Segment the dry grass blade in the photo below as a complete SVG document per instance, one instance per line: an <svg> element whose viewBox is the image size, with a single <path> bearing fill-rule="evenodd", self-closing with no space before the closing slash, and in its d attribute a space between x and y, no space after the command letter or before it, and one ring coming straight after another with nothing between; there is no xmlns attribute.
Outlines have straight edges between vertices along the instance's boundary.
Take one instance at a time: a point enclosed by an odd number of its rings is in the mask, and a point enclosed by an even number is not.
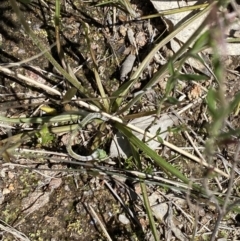
<svg viewBox="0 0 240 241"><path fill-rule="evenodd" d="M226 196L224 200L224 203L222 207L219 211L218 217L210 240L213 241L216 239L219 228L220 223L223 218L227 213L229 211L228 208L230 202L231 192L232 194L232 189L235 177L235 168L237 165L239 159L240 147L240 143L238 143L237 149L235 153L234 158L233 164L230 175L230 179L228 184L228 188Z"/></svg>
<svg viewBox="0 0 240 241"><path fill-rule="evenodd" d="M175 14L173 13L189 12L189 11L201 9L206 7L210 4L208 3L204 3L206 4L199 4L191 6L176 8L175 9L163 10L156 14L149 15L142 17L138 18L141 19L147 19L156 18L160 16L165 16Z"/></svg>
<svg viewBox="0 0 240 241"><path fill-rule="evenodd" d="M51 94L60 96L62 95L59 91L52 88L44 84L39 83L32 79L27 77L24 75L16 73L5 67L0 66L0 71L6 74L11 76L15 76L22 80L28 84L33 85L31 86L35 86L44 90L47 92L51 93Z"/></svg>
<svg viewBox="0 0 240 241"><path fill-rule="evenodd" d="M109 189L115 197L121 204L124 208L129 214L132 218L138 222L137 218L136 218L131 210L127 207L119 196L118 194L117 196L117 194L109 184L107 181L104 181L104 182Z"/></svg>
<svg viewBox="0 0 240 241"><path fill-rule="evenodd" d="M5 226L1 224L0 225L0 229L8 233L10 233L16 238L22 241L30 241L30 239L24 234L20 232L14 228L6 224ZM0 221L4 223L6 223L2 221L2 220Z"/></svg>
<svg viewBox="0 0 240 241"><path fill-rule="evenodd" d="M103 224L100 219L99 219L97 214L94 210L90 204L86 205L88 206L93 216L98 222L107 239L108 241L112 241L112 240Z"/></svg>
<svg viewBox="0 0 240 241"><path fill-rule="evenodd" d="M91 41L89 36L90 32L89 25L86 23L82 21L83 27L84 25L85 37L87 42L89 53L90 51L91 58L93 62L93 70L95 77L96 83L98 87L99 92L103 101L104 108L107 112L109 109L109 101L106 94L103 86L102 81L98 72L98 66L95 55L91 47Z"/></svg>

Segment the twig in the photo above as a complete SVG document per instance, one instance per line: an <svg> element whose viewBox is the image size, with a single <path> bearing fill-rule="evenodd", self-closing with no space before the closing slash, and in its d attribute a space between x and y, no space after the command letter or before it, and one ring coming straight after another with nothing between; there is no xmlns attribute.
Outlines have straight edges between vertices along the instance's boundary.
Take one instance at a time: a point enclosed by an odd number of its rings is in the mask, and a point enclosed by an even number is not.
<svg viewBox="0 0 240 241"><path fill-rule="evenodd" d="M0 221L2 222L7 226L5 226L1 224L0 225L0 229L5 231L6 232L11 233L14 237L19 239L23 241L30 241L30 239L24 234L20 232L13 227L10 226L2 220Z"/></svg>
<svg viewBox="0 0 240 241"><path fill-rule="evenodd" d="M108 240L108 241L112 241L112 240L104 226L101 221L98 217L96 213L90 204L88 204L88 206L93 216L95 217L104 233Z"/></svg>
<svg viewBox="0 0 240 241"><path fill-rule="evenodd" d="M124 204L122 200L112 188L106 180L104 182L106 185L110 190L115 197L121 204L124 208L130 215L132 218L138 222L138 221L135 217L132 211Z"/></svg>
<svg viewBox="0 0 240 241"><path fill-rule="evenodd" d="M42 84L36 81L21 74L15 73L15 72L10 70L10 69L0 66L0 71L4 72L5 74L10 75L15 77L15 76L29 84L36 86L43 89L44 90L51 93L55 95L57 95L61 96L62 94L58 91L44 84Z"/></svg>

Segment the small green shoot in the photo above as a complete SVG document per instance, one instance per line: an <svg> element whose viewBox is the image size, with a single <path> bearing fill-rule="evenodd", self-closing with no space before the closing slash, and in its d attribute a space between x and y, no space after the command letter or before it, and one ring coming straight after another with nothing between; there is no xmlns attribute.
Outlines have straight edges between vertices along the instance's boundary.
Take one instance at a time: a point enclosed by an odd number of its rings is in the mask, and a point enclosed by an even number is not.
<svg viewBox="0 0 240 241"><path fill-rule="evenodd" d="M50 132L47 124L44 124L39 132L36 133L37 138L39 143L44 146L47 146L52 143L55 138L55 136Z"/></svg>

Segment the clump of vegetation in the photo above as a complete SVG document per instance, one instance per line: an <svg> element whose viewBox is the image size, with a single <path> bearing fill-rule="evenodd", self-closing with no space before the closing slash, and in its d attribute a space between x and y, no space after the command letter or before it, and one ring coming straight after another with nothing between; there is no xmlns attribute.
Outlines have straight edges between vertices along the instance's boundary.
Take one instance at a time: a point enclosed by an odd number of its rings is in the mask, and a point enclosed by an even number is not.
<svg viewBox="0 0 240 241"><path fill-rule="evenodd" d="M130 221L134 224L121 232L123 238L132 237L153 236L155 240L167 239L167 230L179 240L197 239L202 222L208 222L198 212L200 208L214 216L214 222L207 227L212 233L205 239L210 240L223 236L223 231L219 232L221 222L228 224L227 213L240 211L236 206L238 199L234 197L235 182L239 155L239 126L233 121L239 108L240 92L234 93L231 99L226 96L227 74L226 64L219 49L226 47L225 35L221 31L222 25L228 16L226 12L226 2L219 1L197 6L198 12L189 7L178 11L195 11L196 13L176 28L168 29L162 34L150 23L150 19L170 14L172 11L146 16L139 16L141 1L135 5L127 0L110 1L97 3L78 3L77 5L66 3L63 10L59 0L55 0L55 7L52 3L21 0L22 4L9 0L10 5L25 32L25 38L29 38L39 49L40 54L16 63L10 63L0 66L0 72L24 82L25 88L32 92L37 91L40 102L29 104L29 108L22 109L24 116L16 116L16 112L9 116L1 115L0 121L15 129L10 137L2 133L1 150L5 162L14 162L14 157L34 160L38 164L33 168L25 163L24 168L40 170L41 164L46 169L58 164L55 171L64 175L70 171L76 173L80 164L92 176L103 179L122 175L129 180L134 188L135 200L143 206L144 218L134 213L139 211L136 207L131 195L127 197L119 193L115 194L127 216L122 223ZM42 40L36 35L24 16L24 10L33 6L37 8L47 12L48 21L45 21L47 38ZM192 22L204 15L208 16L177 52L173 53L167 45L182 30L189 27ZM118 222L119 213L115 213L112 219L103 214L99 220L91 205L83 204L109 241L115 237L105 224ZM111 142L117 132L128 145L131 155L111 156ZM154 133L148 131L157 124L162 114L169 114L177 123L174 127L168 126L165 131L160 128ZM66 226L66 231L83 238L82 220L77 219ZM127 120L151 116L152 120L148 127L142 129ZM30 66L30 62L43 57L48 61L49 68ZM168 202L165 215L155 213L154 205ZM75 129L82 132L80 156L74 142L79 143ZM226 148L233 144L234 154L225 156L221 150ZM60 187L49 181L44 190L51 192ZM174 200L172 196L187 200L183 210ZM97 150L109 154L100 162L93 162L101 157L95 155ZM191 65L193 60L204 66L204 70ZM150 141L156 141L162 149L152 147ZM161 137L164 132L169 132L168 141ZM67 37L79 28L79 40L76 32L71 36L73 41ZM78 157L77 161L67 159L67 155ZM69 17L67 9L78 10L77 16L72 10ZM12 222L16 218L5 218L5 222ZM49 47L44 42L56 42ZM210 54L203 53L207 49L212 49ZM137 137L136 132L142 133L142 138ZM172 220L184 219L177 224ZM159 195L152 203L153 195ZM40 107L34 112L36 103ZM64 171L59 167L66 164ZM214 206L212 211L205 207ZM95 124L89 128L90 121ZM139 182L138 190L134 185ZM149 19L141 25L143 19ZM10 215L6 209L4 215ZM225 158L232 158L231 163ZM114 193L109 183L108 188ZM83 191L87 196L90 191ZM162 29L166 27L162 21ZM3 101L3 105L7 106L7 102ZM29 152L37 154L29 156ZM119 17L116 21L116 11ZM113 168L108 167L113 164Z"/></svg>

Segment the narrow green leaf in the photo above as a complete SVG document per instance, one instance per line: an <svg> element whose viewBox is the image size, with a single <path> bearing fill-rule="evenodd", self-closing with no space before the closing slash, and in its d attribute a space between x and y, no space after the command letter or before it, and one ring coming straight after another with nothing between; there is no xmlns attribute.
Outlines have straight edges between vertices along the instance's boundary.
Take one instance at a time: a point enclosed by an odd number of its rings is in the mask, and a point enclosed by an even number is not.
<svg viewBox="0 0 240 241"><path fill-rule="evenodd" d="M204 75L188 74L182 74L178 76L178 79L181 80L193 81L194 79L195 81L208 80L209 78L209 77Z"/></svg>
<svg viewBox="0 0 240 241"><path fill-rule="evenodd" d="M174 70L174 66L172 61L169 61L168 66L169 73L170 75L174 75L175 71Z"/></svg>
<svg viewBox="0 0 240 241"><path fill-rule="evenodd" d="M61 17L60 13L60 9L61 5L60 7L60 1L59 0L55 0L55 17L54 19L55 23L55 27L56 25L59 29L61 21L60 19Z"/></svg>
<svg viewBox="0 0 240 241"><path fill-rule="evenodd" d="M222 82L223 82L225 68L224 67L221 60L221 55L220 57L216 46L214 44L213 48L213 52L214 52L212 60L213 70L214 68L214 73L216 77L216 82L217 80L219 84L219 81ZM213 40L212 42L214 42Z"/></svg>
<svg viewBox="0 0 240 241"><path fill-rule="evenodd" d="M156 163L158 165L165 171L168 175L171 174L176 177L183 181L183 182L188 184L190 182L186 176L184 175L177 169L167 162L154 151L150 148L144 143L140 140L125 126L119 123L116 123L116 126L119 131L128 138L129 142L136 146L137 147L141 150L147 155L153 159Z"/></svg>
<svg viewBox="0 0 240 241"><path fill-rule="evenodd" d="M165 93L165 97L168 97L171 92L174 88L177 82L178 74L176 71L168 80L166 86Z"/></svg>
<svg viewBox="0 0 240 241"><path fill-rule="evenodd" d="M229 108L229 112L230 114L233 110L234 111L235 108L239 105L240 101L240 92L238 92L234 97L234 98L231 102L229 106L230 110Z"/></svg>
<svg viewBox="0 0 240 241"><path fill-rule="evenodd" d="M179 103L179 100L174 97L169 96L168 98L167 96L167 103L173 105L175 105Z"/></svg>
<svg viewBox="0 0 240 241"><path fill-rule="evenodd" d="M146 209L147 214L149 219L150 226L155 240L158 241L159 241L159 239L157 235L157 231L156 226L154 220L153 214L152 213L151 208L148 197L146 185L144 181L141 177L138 178L142 181L140 181L140 184L143 196L144 205ZM130 142L131 149L133 157L138 168L138 169L142 171L142 166L140 156L138 152L138 148L132 143Z"/></svg>
<svg viewBox="0 0 240 241"><path fill-rule="evenodd" d="M110 103L111 108L112 112L115 112L120 109L119 108L123 100L123 99L126 95L129 89L135 81L136 80L130 80L132 81L128 81L118 88L119 89L115 91L112 95L112 97L117 97L115 98L117 99L113 98L112 99Z"/></svg>
<svg viewBox="0 0 240 241"><path fill-rule="evenodd" d="M190 51L192 50L188 51L186 57L188 57L183 59L184 63L188 60L186 59L192 58L198 61L203 65L205 64L204 58L203 60L200 56L200 55L194 53L194 54Z"/></svg>
<svg viewBox="0 0 240 241"><path fill-rule="evenodd" d="M63 101L61 102L66 103L67 103L71 101L72 98L76 95L77 91L78 90L74 87L70 87L67 91L63 97Z"/></svg>
<svg viewBox="0 0 240 241"><path fill-rule="evenodd" d="M157 231L156 226L154 220L154 219L151 208L148 197L146 186L144 182L142 182L144 181L140 182L141 190L142 190L143 198L146 210L149 220L150 225L155 241L159 241L160 239L159 240L159 235L157 235Z"/></svg>
<svg viewBox="0 0 240 241"><path fill-rule="evenodd" d="M157 138L158 142L162 144L163 142L163 140L158 134Z"/></svg>
<svg viewBox="0 0 240 241"><path fill-rule="evenodd" d="M206 31L197 39L192 48L191 51L192 54L196 54L202 50L202 48L203 48L207 45L209 44L210 34L209 30Z"/></svg>
<svg viewBox="0 0 240 241"><path fill-rule="evenodd" d="M208 108L208 109L210 113L213 117L216 117L216 105L217 95L216 91L211 88L210 90L209 88L207 95L206 100Z"/></svg>

